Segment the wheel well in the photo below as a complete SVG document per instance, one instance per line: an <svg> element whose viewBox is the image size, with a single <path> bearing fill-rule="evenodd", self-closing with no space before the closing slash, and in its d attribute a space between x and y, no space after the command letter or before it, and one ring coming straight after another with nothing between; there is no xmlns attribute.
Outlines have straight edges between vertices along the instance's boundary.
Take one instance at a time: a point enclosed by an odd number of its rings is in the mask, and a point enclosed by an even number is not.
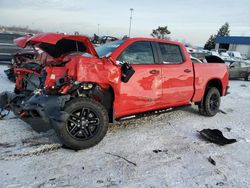
<svg viewBox="0 0 250 188"><path fill-rule="evenodd" d="M113 86L110 86L106 89L102 89L99 85L95 85L95 86L88 94L88 96L99 102L104 106L108 113L109 117L109 122L112 123L113 121L113 111L114 95L114 91L112 87Z"/></svg>
<svg viewBox="0 0 250 188"><path fill-rule="evenodd" d="M216 88L219 90L221 96L222 96L222 92L223 92L221 80L217 79L213 79L211 80L207 83L205 92L207 92L209 88L215 87Z"/></svg>
<svg viewBox="0 0 250 188"><path fill-rule="evenodd" d="M109 122L112 123L113 123L113 109L114 97L115 97L113 88L111 86L106 90L104 91L103 96L103 101L102 103L103 105L106 109L108 113L109 117Z"/></svg>

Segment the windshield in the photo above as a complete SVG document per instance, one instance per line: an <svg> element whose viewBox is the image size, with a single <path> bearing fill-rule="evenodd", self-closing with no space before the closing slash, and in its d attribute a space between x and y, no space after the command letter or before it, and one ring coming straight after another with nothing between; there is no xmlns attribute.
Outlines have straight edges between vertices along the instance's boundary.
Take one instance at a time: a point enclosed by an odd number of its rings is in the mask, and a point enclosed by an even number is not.
<svg viewBox="0 0 250 188"><path fill-rule="evenodd" d="M117 48L125 41L122 40L118 40L120 41L116 41L108 43L105 44L95 48L97 53L99 57L103 57L111 53Z"/></svg>

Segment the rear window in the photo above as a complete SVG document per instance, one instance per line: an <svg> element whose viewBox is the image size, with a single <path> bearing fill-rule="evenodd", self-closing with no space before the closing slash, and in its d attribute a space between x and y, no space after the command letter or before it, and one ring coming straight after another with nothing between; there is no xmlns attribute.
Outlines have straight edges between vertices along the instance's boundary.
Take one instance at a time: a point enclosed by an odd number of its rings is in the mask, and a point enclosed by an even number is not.
<svg viewBox="0 0 250 188"><path fill-rule="evenodd" d="M179 64L183 62L184 61L182 52L181 51L179 46L177 45L163 43L159 43L160 50L162 55L162 59L164 64Z"/></svg>

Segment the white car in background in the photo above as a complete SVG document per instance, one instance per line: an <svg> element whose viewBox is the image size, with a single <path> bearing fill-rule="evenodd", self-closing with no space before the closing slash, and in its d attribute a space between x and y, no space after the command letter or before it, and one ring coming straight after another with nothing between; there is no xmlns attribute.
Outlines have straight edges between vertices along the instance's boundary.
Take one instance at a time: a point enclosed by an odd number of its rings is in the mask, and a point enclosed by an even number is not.
<svg viewBox="0 0 250 188"><path fill-rule="evenodd" d="M229 55L229 54L225 52L221 52L220 55L221 58L225 61L229 61L233 60Z"/></svg>
<svg viewBox="0 0 250 188"><path fill-rule="evenodd" d="M240 52L234 51L227 51L227 52L232 59L236 61L241 61L243 58Z"/></svg>
<svg viewBox="0 0 250 188"><path fill-rule="evenodd" d="M210 53L211 55L220 57L220 54L216 51L210 51Z"/></svg>

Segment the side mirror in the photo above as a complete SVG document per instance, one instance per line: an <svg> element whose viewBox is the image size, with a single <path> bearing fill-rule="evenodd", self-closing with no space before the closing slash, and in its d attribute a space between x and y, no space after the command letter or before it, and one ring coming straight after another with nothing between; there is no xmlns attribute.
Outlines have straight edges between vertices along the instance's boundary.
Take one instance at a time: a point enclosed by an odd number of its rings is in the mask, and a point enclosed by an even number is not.
<svg viewBox="0 0 250 188"><path fill-rule="evenodd" d="M135 72L135 70L126 62L122 64L121 69L122 74L121 78L122 82L127 83L131 77L132 77Z"/></svg>

